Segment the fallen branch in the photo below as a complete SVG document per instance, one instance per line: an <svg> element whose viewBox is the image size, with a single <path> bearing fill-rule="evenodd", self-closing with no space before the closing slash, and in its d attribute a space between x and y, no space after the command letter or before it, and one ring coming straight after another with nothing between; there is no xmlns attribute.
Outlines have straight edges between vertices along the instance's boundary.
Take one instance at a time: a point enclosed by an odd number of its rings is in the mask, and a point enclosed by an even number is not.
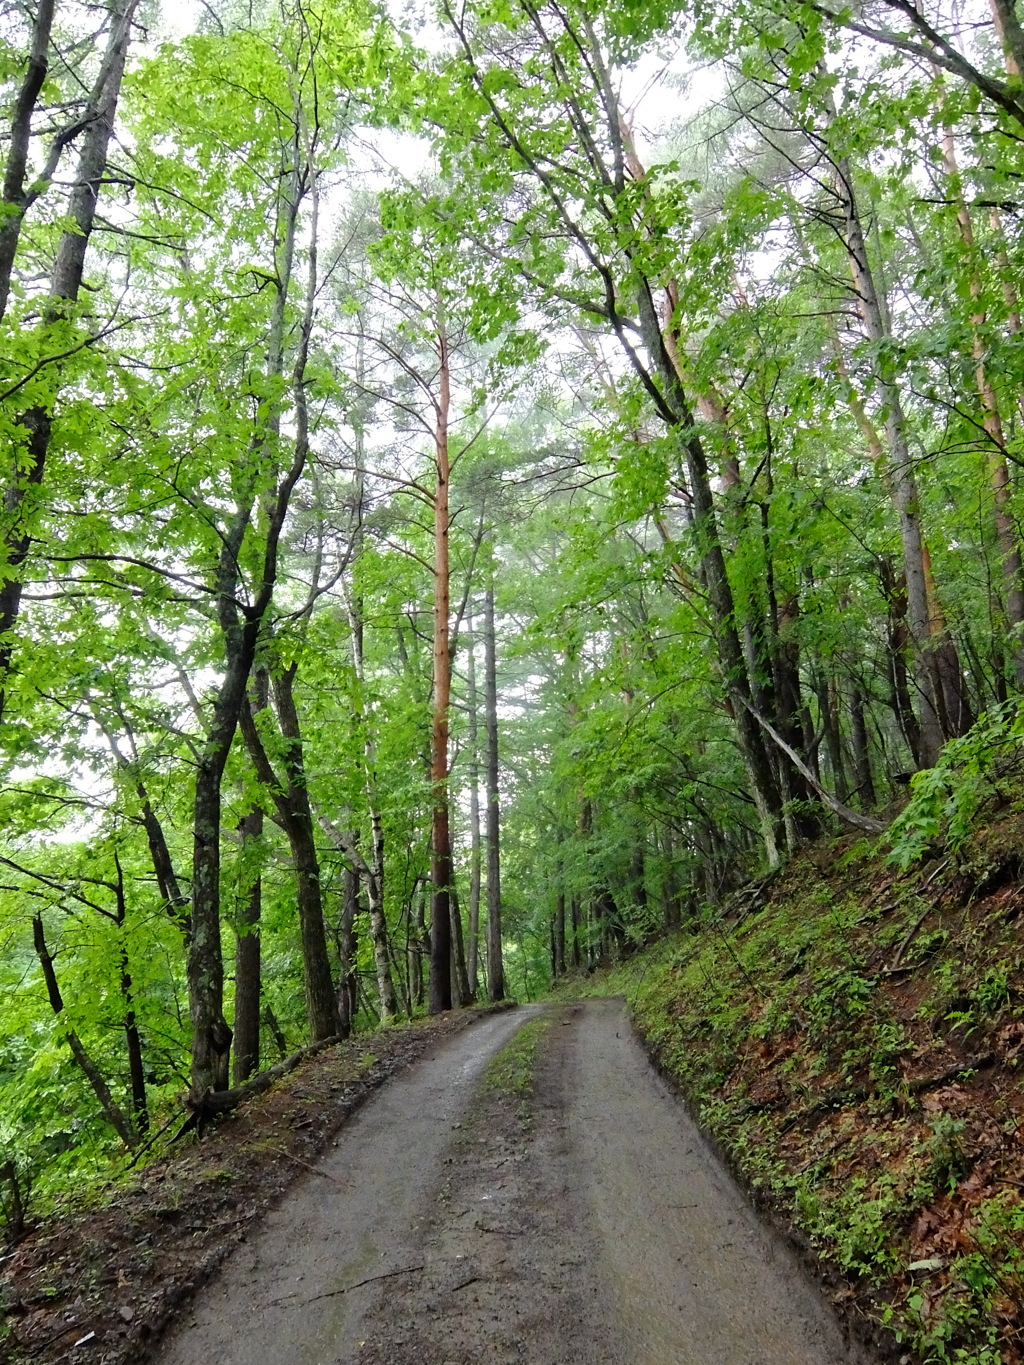
<svg viewBox="0 0 1024 1365"><path fill-rule="evenodd" d="M150 1136L144 1144L136 1148L125 1169L128 1170L134 1167L141 1158L167 1131L177 1120L184 1111L183 1106L173 1110L170 1116L157 1131ZM172 1143L176 1140L180 1133L172 1139Z"/></svg>
<svg viewBox="0 0 1024 1365"><path fill-rule="evenodd" d="M318 1041L298 1051L274 1066L252 1078L242 1086L223 1091L207 1090L199 1094L190 1094L185 1101L192 1114L175 1139L194 1128L201 1130L204 1123L208 1120L232 1110L249 1097L265 1092L278 1080L293 1070L303 1061L332 1046L344 1041L341 1036L336 1035Z"/></svg>
<svg viewBox="0 0 1024 1365"><path fill-rule="evenodd" d="M840 801L824 787L796 752L740 692L736 691L731 694L744 706L775 743L789 758L801 775L818 794L823 803L842 820L852 827L870 834L882 834L889 827L883 822L853 810Z"/></svg>
<svg viewBox="0 0 1024 1365"><path fill-rule="evenodd" d="M990 1052L953 1067L938 1076L920 1078L908 1082L908 1089L915 1094L939 1087L949 1082L960 1079L973 1073L993 1066L997 1059L995 1053Z"/></svg>

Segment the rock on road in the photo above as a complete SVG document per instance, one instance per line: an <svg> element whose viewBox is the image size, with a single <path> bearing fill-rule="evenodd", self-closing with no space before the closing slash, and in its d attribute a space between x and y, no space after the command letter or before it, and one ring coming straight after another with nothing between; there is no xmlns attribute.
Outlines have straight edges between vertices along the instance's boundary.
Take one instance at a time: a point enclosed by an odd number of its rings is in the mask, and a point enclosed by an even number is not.
<svg viewBox="0 0 1024 1365"><path fill-rule="evenodd" d="M487 1017L390 1082L341 1131L316 1170L298 1183L190 1306L155 1355L157 1365L509 1365L825 1365L867 1360L847 1343L819 1294L776 1237L764 1229L700 1137L682 1105L657 1078L633 1035L621 1002L604 1000L556 1012L542 1046L528 1115L515 1098L480 1087L485 1064L539 1007Z"/></svg>

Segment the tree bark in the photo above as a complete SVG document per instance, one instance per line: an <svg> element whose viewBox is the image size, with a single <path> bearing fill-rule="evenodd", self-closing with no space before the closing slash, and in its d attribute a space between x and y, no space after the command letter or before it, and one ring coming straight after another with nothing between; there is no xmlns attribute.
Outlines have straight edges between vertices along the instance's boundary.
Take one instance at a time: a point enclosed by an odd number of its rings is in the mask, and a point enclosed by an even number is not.
<svg viewBox="0 0 1024 1365"><path fill-rule="evenodd" d="M448 785L449 716L451 685L450 628L449 497L450 465L448 427L451 397L449 344L443 318L439 316L436 334L440 388L435 417L435 447L436 481L433 502L434 540L433 671L430 778L432 790L431 861L432 902L429 1010L432 1015L452 1008L450 887L452 879Z"/></svg>
<svg viewBox="0 0 1024 1365"><path fill-rule="evenodd" d="M355 965L357 946L355 932L355 917L358 908L359 878L357 871L353 868L346 866L343 872L342 911L338 928L339 970L337 991L339 1018L339 1031L342 1037L348 1037L353 1028L358 1005Z"/></svg>
<svg viewBox="0 0 1024 1365"><path fill-rule="evenodd" d="M464 938L461 911L456 883L453 876L449 897L451 917L452 961L453 980L457 987L458 1004L465 1009L474 999L470 991L468 973L466 964Z"/></svg>
<svg viewBox="0 0 1024 1365"><path fill-rule="evenodd" d="M138 1027L134 999L133 983L124 935L127 918L127 908L123 872L119 856L115 851L114 860L116 871L115 893L116 899L116 922L119 934L120 989L124 1006L123 1024L129 1068L129 1077L133 1119L133 1131L140 1136L149 1129L149 1118L141 1036Z"/></svg>
<svg viewBox="0 0 1024 1365"><path fill-rule="evenodd" d="M0 321L4 317L9 300L15 259L25 217L30 201L25 185L29 154L31 149L33 116L49 69L51 36L56 0L40 0L32 27L31 46L20 90L12 111L10 139L2 193L3 217L0 223Z"/></svg>
<svg viewBox="0 0 1024 1365"><path fill-rule="evenodd" d="M867 728L864 691L858 682L853 681L850 693L851 734L856 784L856 794L862 807L869 809L875 805L876 799L871 767Z"/></svg>
<svg viewBox="0 0 1024 1365"><path fill-rule="evenodd" d="M98 83L89 98L86 127L66 216L71 225L60 239L50 284L49 300L44 309L44 323L56 328L72 315L81 291L86 253L94 223L100 187L107 165L108 153L130 40L132 19L139 0L116 0L111 9L111 29ZM4 564L0 585L0 720L6 704L6 680L13 660L13 632L20 613L23 585L22 571L31 545L36 492L43 480L52 427L52 404L35 406L22 414L18 424L26 431L25 454L3 493L2 545ZM23 179L25 166L17 167L21 151L16 140L9 153L8 171L13 189L15 176ZM39 74L35 50L21 95L27 99ZM16 131L16 139L31 137L31 109ZM5 244L13 257L17 242ZM59 384L59 370L54 377L54 394ZM5 220L13 231L14 216Z"/></svg>
<svg viewBox="0 0 1024 1365"><path fill-rule="evenodd" d="M104 1115L128 1149L134 1148L137 1142L137 1136L129 1120L112 1096L108 1085L73 1027L63 1024L62 1030L76 1062L89 1082ZM41 916L33 914L33 938L35 951L41 966L51 1008L59 1020L65 1008L53 962L47 946Z"/></svg>
<svg viewBox="0 0 1024 1365"><path fill-rule="evenodd" d="M262 906L262 878L258 870L254 875L247 868L253 845L262 838L264 827L264 811L259 807L255 807L240 820L242 870L249 877L248 884L241 887L242 905L238 918L235 969L234 1053L232 1080L235 1086L243 1085L259 1067L260 1053L261 953L260 924ZM266 691L256 704L266 705Z"/></svg>
<svg viewBox="0 0 1024 1365"><path fill-rule="evenodd" d="M479 990L479 929L482 874L479 786L479 761L478 744L479 734L476 677L475 640L472 614L467 622L467 661L468 769L470 838L470 881L469 886L467 971L471 996L475 999Z"/></svg>
<svg viewBox="0 0 1024 1365"><path fill-rule="evenodd" d="M484 644L485 778L486 800L485 828L487 901L487 966L488 998L492 1003L504 999L506 991L503 960L502 908L500 874L499 731L498 726L494 584L492 570L486 590L483 626Z"/></svg>
<svg viewBox="0 0 1024 1365"><path fill-rule="evenodd" d="M735 603L727 572L707 456L696 428L684 377L680 344L674 321L677 288L672 280L667 285L667 322L660 316L655 300L656 286L637 259L636 246L627 245L623 248L636 276L635 293L640 334L652 367L647 386L659 398L658 414L676 435L690 493L692 526L699 558L700 576L712 620L721 670L763 835L767 860L773 869L780 861L782 798L772 761L760 730L750 711L751 690L744 651L736 621ZM626 190L626 170L634 181L642 182L646 176L592 34L599 79L608 112L614 111L610 129L621 165L621 192Z"/></svg>
<svg viewBox="0 0 1024 1365"><path fill-rule="evenodd" d="M1019 79L1024 69L1024 31L1017 16L1015 0L990 0L994 26L1003 46L1005 67L1008 75Z"/></svg>
<svg viewBox="0 0 1024 1365"><path fill-rule="evenodd" d="M283 755L284 779L278 778L266 754L254 716L246 703L240 717L244 737L257 773L273 796L282 828L288 838L296 880L296 899L302 947L303 973L307 1015L312 1041L337 1036L341 1027L328 954L322 900L320 868L306 778L300 726L293 690L295 664L272 678L272 689L276 714L285 746Z"/></svg>
<svg viewBox="0 0 1024 1365"><path fill-rule="evenodd" d="M560 890L556 893L553 921L552 940L552 956L553 978L557 981L565 975L565 918L566 900L564 891Z"/></svg>
<svg viewBox="0 0 1024 1365"><path fill-rule="evenodd" d="M582 958L580 942L580 934L582 919L581 903L577 895L570 898L571 923L571 962L574 970L579 970L582 965Z"/></svg>
<svg viewBox="0 0 1024 1365"><path fill-rule="evenodd" d="M376 774L376 745L365 711L363 692L365 684L363 603L357 595L349 597L348 610L353 666L359 690L359 699L355 707L354 724L362 736L366 793L370 812L372 865L364 870L369 904L371 940L373 947L381 1020L384 1025L398 1015L398 1003L391 972L385 906L385 839ZM360 509L364 501L362 462L357 472L357 495ZM362 533L360 529L354 543L354 554L361 548ZM358 841L353 835L353 850Z"/></svg>

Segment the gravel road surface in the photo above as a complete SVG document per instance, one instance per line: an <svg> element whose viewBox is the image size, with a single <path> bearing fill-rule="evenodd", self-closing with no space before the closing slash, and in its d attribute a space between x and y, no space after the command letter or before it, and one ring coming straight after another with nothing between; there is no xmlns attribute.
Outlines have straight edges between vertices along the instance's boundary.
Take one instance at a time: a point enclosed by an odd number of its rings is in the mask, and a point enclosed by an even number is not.
<svg viewBox="0 0 1024 1365"><path fill-rule="evenodd" d="M481 1084L486 1063L539 1007L488 1017L391 1081L339 1134L337 1143L192 1303L154 1356L159 1365L595 1365L836 1365L867 1360L847 1344L819 1294L774 1235L765 1231L636 1043L620 1001L597 1001L550 1011L530 1103Z"/></svg>

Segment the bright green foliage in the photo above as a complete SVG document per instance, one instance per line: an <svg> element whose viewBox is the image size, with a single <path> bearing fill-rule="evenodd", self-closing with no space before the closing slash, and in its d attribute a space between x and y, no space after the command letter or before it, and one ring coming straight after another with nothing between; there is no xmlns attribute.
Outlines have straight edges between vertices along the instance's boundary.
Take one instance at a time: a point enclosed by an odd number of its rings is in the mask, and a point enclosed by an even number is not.
<svg viewBox="0 0 1024 1365"><path fill-rule="evenodd" d="M712 906L771 856L708 577L709 543L720 545L747 694L763 725L781 845L791 851L839 818L883 827L912 796L886 835L901 870L937 847L958 857L980 809L1014 799L1022 650L1005 535L1016 536L1022 438L1024 258L1015 216L1019 142L1007 111L971 79L846 33L811 6L442 4L430 18L431 50L371 6L289 0L278 6L213 5L193 35L133 52L80 307L63 316L40 313L41 290L67 211L63 173L29 211L0 340L0 431L11 450L31 404L53 408L51 458L31 510L32 537L0 741L2 751L0 1139L48 1197L118 1146L95 1089L66 1041L69 1024L122 1111L131 1112L128 1016L138 1027L151 1131L169 1117L189 1073L188 921L196 780L238 639L231 624L261 601L272 550L277 574L261 620L254 666L293 683L334 985L355 975L357 1028L378 1019L382 954L406 1012L422 1007L429 888L432 528L441 330L451 343L453 705L450 785L456 885L465 935L483 856L470 795L483 792L484 589L495 578L506 969L515 992L533 996L561 971L628 954L682 922L716 943ZM234 732L222 783L218 845L226 1021L234 1022L234 955L259 881L264 1063L307 1037L296 875L276 793ZM829 966L807 980L806 1028L825 1050L841 1017L888 1085L897 1048L862 963L844 952L852 910L813 906L790 930L794 961L817 932L828 934ZM810 1174L796 1193L852 1272L884 1255L884 1215L903 1187L823 1202ZM781 996L756 1021L739 1017L694 960L685 969L723 1046L705 1080L711 1106L743 1046L787 1022ZM965 703L939 764L917 773L918 667L926 654ZM871 340L850 281L848 201L855 198L886 327ZM928 552L928 640L910 639L903 521L914 518ZM898 392L916 485L914 506L894 507L890 400ZM271 769L281 775L295 751L271 702L253 722ZM37 910L66 1007L56 1018L32 941ZM0 46L0 81L10 110L20 74L15 27ZM368 869L382 870L383 931L371 918ZM712 508L694 518L694 473L704 461ZM988 34L971 58L998 76L999 47ZM994 976L972 996L971 1017L1007 987ZM55 70L43 93L54 108L73 82ZM714 970L757 967L720 944ZM243 841L238 826L259 807L264 834ZM942 955L946 941L921 933L912 952ZM278 546L274 502L292 468Z"/></svg>

